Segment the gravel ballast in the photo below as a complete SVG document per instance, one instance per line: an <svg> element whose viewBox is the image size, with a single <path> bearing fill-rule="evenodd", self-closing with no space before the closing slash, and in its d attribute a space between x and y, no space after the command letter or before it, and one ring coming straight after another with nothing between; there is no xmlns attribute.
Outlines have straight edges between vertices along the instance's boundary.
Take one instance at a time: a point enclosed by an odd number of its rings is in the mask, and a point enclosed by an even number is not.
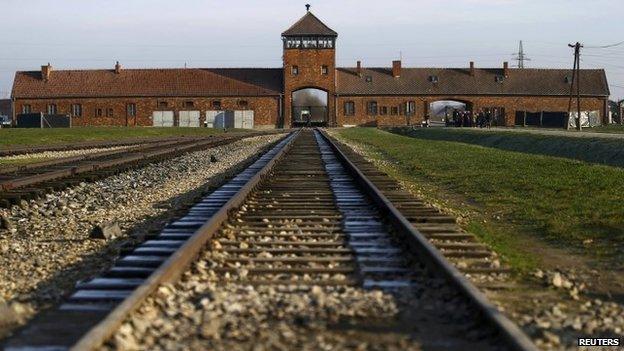
<svg viewBox="0 0 624 351"><path fill-rule="evenodd" d="M163 227L170 220L180 214L176 209L184 207L197 192L205 191L207 186L217 186L229 170L256 155L269 144L278 140L281 135L271 135L251 138L199 152L190 153L180 157L125 172L91 183L85 183L46 195L44 199L22 203L9 209L0 209L0 216L3 224L0 229L0 337L5 336L8 332L28 319L40 309L57 303L63 295L71 291L76 281L86 279L110 265L123 244L138 240L146 233ZM121 228L121 236L107 239L94 239L89 236L96 226L113 222ZM219 161L211 163L211 156Z"/></svg>
<svg viewBox="0 0 624 351"><path fill-rule="evenodd" d="M60 151L48 151L16 155L0 157L0 164L9 162L13 161L24 160L32 160L33 162L46 160L51 159L56 159L69 157L89 155L101 152L122 150L130 148L130 146L118 146L116 147L84 149Z"/></svg>

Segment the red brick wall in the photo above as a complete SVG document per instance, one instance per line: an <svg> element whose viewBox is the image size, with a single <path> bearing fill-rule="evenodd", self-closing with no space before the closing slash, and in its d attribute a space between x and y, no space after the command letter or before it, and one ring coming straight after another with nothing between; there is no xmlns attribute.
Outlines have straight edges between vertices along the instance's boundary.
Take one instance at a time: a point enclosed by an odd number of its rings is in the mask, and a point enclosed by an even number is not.
<svg viewBox="0 0 624 351"><path fill-rule="evenodd" d="M544 97L524 96L514 97L480 96L476 97L471 96L364 96L340 96L337 100L337 126L349 125L370 126L382 125L417 124L422 122L427 111L429 103L442 100L453 100L465 102L471 104L471 108L475 111L485 107L504 107L506 112L506 124L511 127L514 123L516 111L538 112L543 111L563 112L568 110L568 97ZM581 98L581 110L598 110L604 122L606 98L593 97ZM404 115L394 116L390 115L390 107L403 105L408 101L416 101L416 110L414 115L410 117ZM388 110L388 116L368 116L367 111L367 102L373 100L378 102L378 107L387 106ZM355 105L355 116L344 116L344 105L345 101L353 101Z"/></svg>
<svg viewBox="0 0 624 351"><path fill-rule="evenodd" d="M173 111L177 122L179 110L196 110L201 111L201 121L203 125L206 110L213 110L212 102L216 100L221 101L221 110L254 110L254 125L259 128L276 128L278 121L279 97L218 97L213 98L119 98L57 99L21 99L15 101L15 114L21 113L23 104L30 104L32 112L46 112L48 104L53 103L57 104L57 114L71 114L71 104L82 104L82 117L72 117L73 126L152 126L152 112L162 110ZM136 117L127 116L126 109L127 103L135 103L137 107ZM106 117L107 108L113 108L113 117ZM165 101L169 104L167 108L160 108L158 102ZM193 101L194 107L184 107L185 101ZM238 105L241 100L246 100L249 106L243 107ZM98 108L102 109L103 117L96 117L96 112Z"/></svg>
<svg viewBox="0 0 624 351"><path fill-rule="evenodd" d="M285 49L283 57L284 61L284 125L287 127L291 125L292 111L292 92L302 88L319 88L325 90L329 93L328 100L328 109L329 125L335 125L334 100L336 75L335 66L335 49ZM292 66L297 65L299 72L296 76L292 74ZM321 71L323 65L328 66L328 75L323 75Z"/></svg>

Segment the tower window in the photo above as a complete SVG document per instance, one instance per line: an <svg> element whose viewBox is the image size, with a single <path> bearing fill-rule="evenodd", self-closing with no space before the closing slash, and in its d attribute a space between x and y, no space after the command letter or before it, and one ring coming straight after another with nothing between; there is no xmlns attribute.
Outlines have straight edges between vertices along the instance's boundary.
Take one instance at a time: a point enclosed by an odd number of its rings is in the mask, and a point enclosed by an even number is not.
<svg viewBox="0 0 624 351"><path fill-rule="evenodd" d="M378 114L378 105L376 101L369 101L367 105L367 109L368 115L374 116Z"/></svg>
<svg viewBox="0 0 624 351"><path fill-rule="evenodd" d="M344 103L344 114L347 116L353 116L355 113L355 105L353 101L348 101Z"/></svg>
<svg viewBox="0 0 624 351"><path fill-rule="evenodd" d="M324 65L323 65L321 69L323 75L327 75L328 73L328 66Z"/></svg>
<svg viewBox="0 0 624 351"><path fill-rule="evenodd" d="M299 74L299 70L298 66L294 65L291 70L292 71L292 75L296 75L295 76Z"/></svg>

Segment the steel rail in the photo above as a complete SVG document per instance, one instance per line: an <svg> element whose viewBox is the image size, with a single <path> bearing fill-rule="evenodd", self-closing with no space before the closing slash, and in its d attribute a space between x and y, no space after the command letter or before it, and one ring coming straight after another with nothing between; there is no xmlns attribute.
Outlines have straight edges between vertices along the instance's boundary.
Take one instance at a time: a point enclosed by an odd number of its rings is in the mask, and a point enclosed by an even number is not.
<svg viewBox="0 0 624 351"><path fill-rule="evenodd" d="M167 144L157 146L158 150L148 151L155 148L154 146L148 146L146 151L133 149L115 153L123 156L118 158L99 160L96 158L88 158L77 160L86 162L75 166L70 164L65 167L48 171L43 170L43 173L18 177L8 180L0 181L0 191L7 191L56 179L74 176L80 174L114 167L121 166L135 162L181 153L222 142L228 142L261 135L265 135L268 133L249 133L223 137L208 138L204 140L192 141L185 141L180 146L178 142L169 148L162 148L171 145ZM67 163L59 159L60 166ZM123 157L124 153L130 154ZM111 156L107 154L102 157Z"/></svg>
<svg viewBox="0 0 624 351"><path fill-rule="evenodd" d="M93 350L103 345L113 334L123 322L129 314L139 307L142 302L162 284L174 282L196 258L201 252L212 237L229 217L229 212L242 205L246 198L271 170L279 159L289 150L298 132L294 131L288 136L289 140L275 156L261 169L211 217L209 221L204 224L171 256L120 304L99 323L82 337L70 350L79 351Z"/></svg>
<svg viewBox="0 0 624 351"><path fill-rule="evenodd" d="M321 129L321 134L329 144L339 159L366 193L373 199L380 210L384 212L394 228L404 235L409 241L410 246L439 273L448 279L451 284L455 285L472 304L477 307L490 324L497 329L516 351L534 351L538 350L531 340L521 329L498 310L479 289L474 286L464 275L443 256L437 248L430 243L426 237L415 228L411 224L383 193L374 185L342 151L325 131Z"/></svg>

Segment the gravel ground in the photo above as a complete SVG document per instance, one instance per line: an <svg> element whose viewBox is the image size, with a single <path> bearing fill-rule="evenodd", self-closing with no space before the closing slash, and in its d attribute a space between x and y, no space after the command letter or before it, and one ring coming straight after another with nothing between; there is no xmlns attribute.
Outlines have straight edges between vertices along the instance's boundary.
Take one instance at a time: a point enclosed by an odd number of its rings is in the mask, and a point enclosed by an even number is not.
<svg viewBox="0 0 624 351"><path fill-rule="evenodd" d="M18 160L26 160L33 159L33 161L41 161L51 159L55 159L69 157L92 154L100 152L109 151L121 150L129 148L131 146L119 146L115 147L104 148L86 149L82 149L62 151L47 151L36 153L24 154L0 157L0 164Z"/></svg>
<svg viewBox="0 0 624 351"><path fill-rule="evenodd" d="M473 314L443 281L428 279L419 287L388 292L341 286L265 285L255 286L243 284L244 272L225 278L217 274L209 267L218 265L208 251L185 275L176 285L163 285L124 323L103 350L186 350L191 349L230 350L386 350L467 349L484 350L497 349L487 342L491 339L487 332L474 326Z"/></svg>
<svg viewBox="0 0 624 351"><path fill-rule="evenodd" d="M478 275L480 276L466 276L477 284L484 281L498 281L512 284L517 287L511 290L485 291L488 298L504 311L530 335L541 350L578 350L577 337L619 337L624 342L624 305L615 301L605 301L590 297L586 290L587 284L584 278L575 273L563 270L549 271L537 270L531 279L523 280L514 279L510 274L497 277ZM460 224L465 223L468 215L449 210L439 199L426 199L433 201L431 205L457 217ZM366 151L360 146L343 139L335 133L330 133L358 153L366 157ZM368 157L366 158L379 168L394 167L389 161L378 162ZM462 264L461 260L452 260L457 267ZM415 190L403 184L411 193ZM595 137L600 133L590 133Z"/></svg>
<svg viewBox="0 0 624 351"><path fill-rule="evenodd" d="M217 186L227 170L255 155L269 143L280 139L279 134L252 138L207 150L188 154L177 158L126 172L91 183L84 183L66 190L49 194L42 200L26 202L0 212L0 337L35 314L37 310L54 304L71 289L76 281L87 278L107 267L119 251L120 246L137 239L149 231L163 227L169 220L179 214L175 210L187 204L191 195L206 190L206 186ZM113 220L123 229L120 237L108 240L93 240L89 235L94 225ZM211 163L211 155L216 156L217 162Z"/></svg>

